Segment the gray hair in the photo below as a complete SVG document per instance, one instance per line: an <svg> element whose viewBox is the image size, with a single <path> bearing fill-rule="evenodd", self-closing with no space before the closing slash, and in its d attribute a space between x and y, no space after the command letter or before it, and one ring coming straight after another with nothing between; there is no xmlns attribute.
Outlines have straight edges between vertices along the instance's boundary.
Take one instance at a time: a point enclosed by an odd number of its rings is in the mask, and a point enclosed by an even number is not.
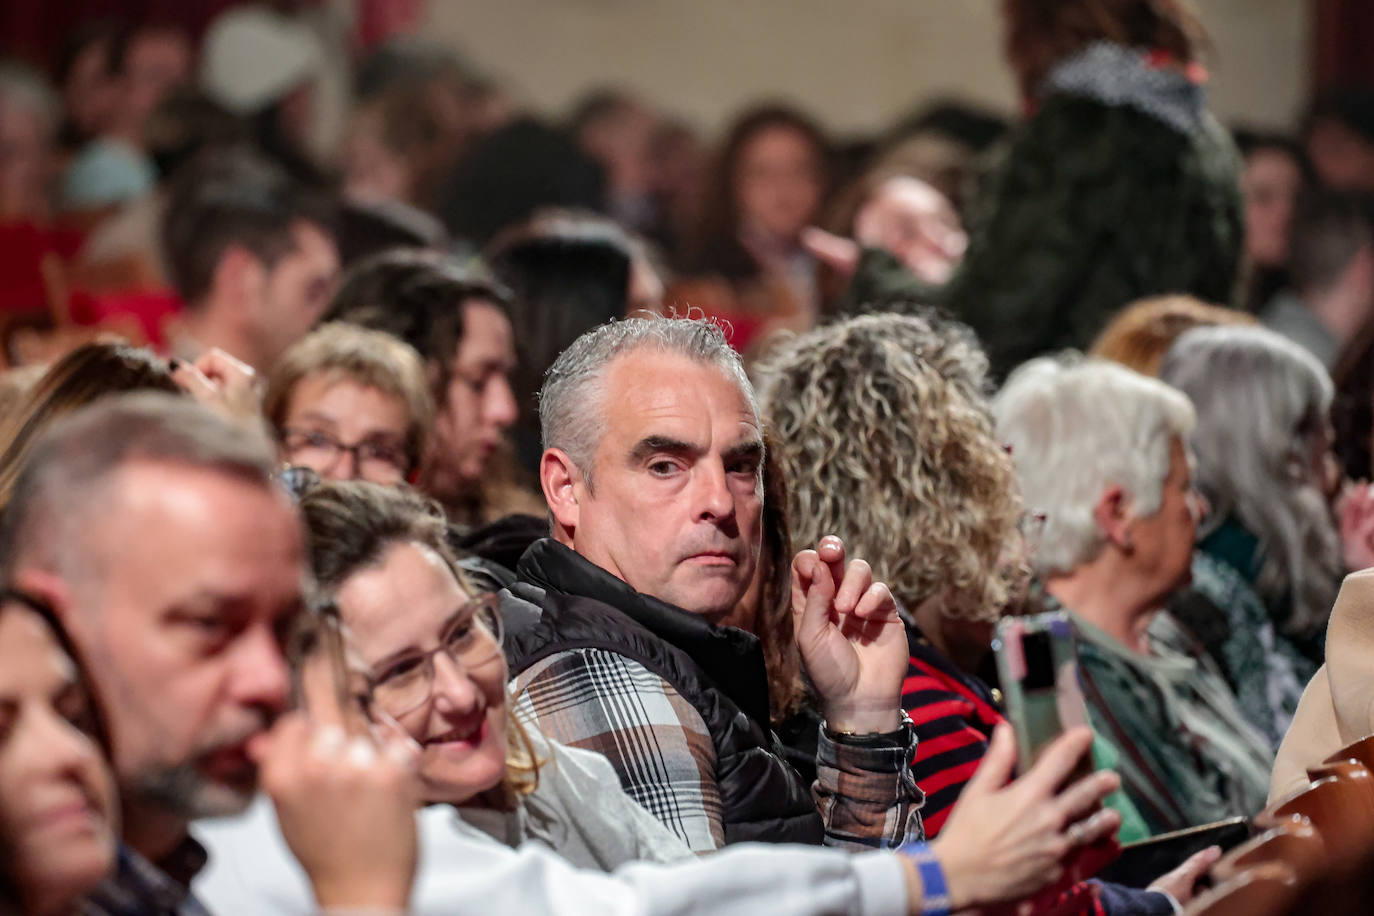
<svg viewBox="0 0 1374 916"><path fill-rule="evenodd" d="M40 72L16 61L0 60L0 117L8 109L16 109L38 115L43 120L45 132L54 132L60 119L61 108L58 96Z"/></svg>
<svg viewBox="0 0 1374 916"><path fill-rule="evenodd" d="M1072 356L1031 360L1016 371L992 403L999 436L1010 446L1026 505L1047 515L1044 532L1032 562L1037 575L1065 574L1095 558L1105 544L1093 514L1104 489L1116 484L1128 495L1136 517L1147 517L1159 511L1170 466L1171 439L1187 440L1195 424L1195 414L1186 397L1163 383L1109 361Z"/></svg>
<svg viewBox="0 0 1374 916"><path fill-rule="evenodd" d="M596 450L605 429L603 413L605 375L611 363L620 356L646 349L683 357L718 369L738 386L757 418L759 412L756 396L738 353L731 348L719 324L704 317L653 317L632 317L612 321L584 333L561 353L548 371L539 396L539 410L543 447L562 449L589 480Z"/></svg>
<svg viewBox="0 0 1374 916"><path fill-rule="evenodd" d="M1323 625L1335 598L1343 570L1339 536L1311 460L1312 445L1325 428L1334 392L1328 373L1311 353L1280 335L1260 327L1221 327L1190 330L1173 344L1161 366L1160 377L1191 397L1200 419L1191 443L1197 459L1196 483L1214 510L1204 534L1230 518L1258 537L1263 559L1257 586L1271 608L1290 601L1292 607L1278 615L1281 626L1293 633L1311 634Z"/></svg>
<svg viewBox="0 0 1374 916"><path fill-rule="evenodd" d="M271 486L274 464L273 450L264 433L232 423L187 398L164 393L141 392L106 397L55 423L40 437L15 485L13 496L0 521L0 570L7 579L21 563L33 563L64 572L63 563L81 570L92 558L79 556L79 534L101 510L109 495L104 488L117 470L136 461L160 462L218 471L266 487Z"/></svg>

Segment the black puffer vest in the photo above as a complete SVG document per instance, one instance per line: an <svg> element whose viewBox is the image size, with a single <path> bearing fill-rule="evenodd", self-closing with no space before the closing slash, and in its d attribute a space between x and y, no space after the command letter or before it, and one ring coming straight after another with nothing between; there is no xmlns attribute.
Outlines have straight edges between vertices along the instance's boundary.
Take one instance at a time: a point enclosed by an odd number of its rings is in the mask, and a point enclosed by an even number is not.
<svg viewBox="0 0 1374 916"><path fill-rule="evenodd" d="M517 564L518 581L502 595L506 653L512 678L544 658L569 650L595 648L624 655L665 680L697 709L713 739L717 756L716 778L721 796L726 844L751 841L820 844L824 838L823 825L807 785L787 761L768 725L768 688L761 648L755 636L735 628L714 626L692 614L645 595L556 542L546 539L533 543Z"/></svg>

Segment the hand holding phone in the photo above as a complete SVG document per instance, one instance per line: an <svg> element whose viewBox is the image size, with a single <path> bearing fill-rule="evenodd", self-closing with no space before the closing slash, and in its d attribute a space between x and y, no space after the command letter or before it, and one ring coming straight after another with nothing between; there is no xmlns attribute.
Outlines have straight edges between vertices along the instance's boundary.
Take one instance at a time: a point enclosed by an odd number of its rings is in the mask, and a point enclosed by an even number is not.
<svg viewBox="0 0 1374 916"><path fill-rule="evenodd" d="M1016 617L1003 618L997 625L993 645L1008 719L1015 730L1019 755L1019 772L1026 773L1050 744L1068 729L1089 725L1086 705L1079 679L1077 659L1071 624L1064 613L1047 613L1024 618ZM1073 776L1079 778L1092 770L1090 755L1086 755Z"/></svg>

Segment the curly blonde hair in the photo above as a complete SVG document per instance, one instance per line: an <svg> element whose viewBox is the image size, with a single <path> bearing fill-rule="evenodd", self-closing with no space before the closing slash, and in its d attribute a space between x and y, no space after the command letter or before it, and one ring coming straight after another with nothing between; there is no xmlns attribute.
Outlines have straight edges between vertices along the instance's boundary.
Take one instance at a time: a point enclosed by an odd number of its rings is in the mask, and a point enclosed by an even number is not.
<svg viewBox="0 0 1374 916"><path fill-rule="evenodd" d="M938 594L946 614L976 620L996 620L1014 592L1010 556L1019 548L1022 505L1011 459L997 439L984 395L988 362L966 328L936 318L882 314L849 319L785 342L757 368L761 401L790 490L788 509L794 541L811 544L826 533L840 534L853 556L864 558L910 610Z"/></svg>

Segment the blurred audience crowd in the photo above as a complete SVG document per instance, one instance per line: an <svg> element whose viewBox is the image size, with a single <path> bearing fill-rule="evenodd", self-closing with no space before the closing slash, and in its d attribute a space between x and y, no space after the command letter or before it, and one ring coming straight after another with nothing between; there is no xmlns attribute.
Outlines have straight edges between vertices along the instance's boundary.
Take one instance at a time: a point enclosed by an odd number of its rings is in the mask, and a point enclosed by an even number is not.
<svg viewBox="0 0 1374 916"><path fill-rule="evenodd" d="M607 84L553 117L403 21L355 35L303 4L231 5L197 35L173 20L75 22L54 61L0 60L0 914L423 913L1161 914L1206 911L1233 860L1174 833L1248 817L1260 828L1333 754L1374 731L1374 669L1368 661L1374 540L1374 90L1323 92L1291 136L1220 124L1207 107L1207 33L1182 0L1009 0L1001 6L1006 62L1024 103L1015 121L953 99L928 103L871 136L834 136L796 100L760 100L713 137L629 89ZM1068 621L1087 722L1019 760L995 655L1000 622L1034 613ZM1289 871L1266 910L1359 912L1368 869L1351 868L1303 892ZM1341 855L1374 854L1374 789L1364 835Z"/></svg>

